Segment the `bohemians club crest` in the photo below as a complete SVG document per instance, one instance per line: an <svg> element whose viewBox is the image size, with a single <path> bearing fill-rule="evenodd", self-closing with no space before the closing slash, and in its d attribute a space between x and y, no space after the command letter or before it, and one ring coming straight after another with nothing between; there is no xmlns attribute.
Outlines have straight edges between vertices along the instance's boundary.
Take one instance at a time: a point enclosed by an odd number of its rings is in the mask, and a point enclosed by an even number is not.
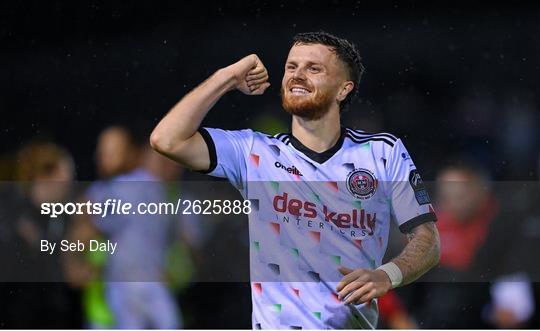
<svg viewBox="0 0 540 331"><path fill-rule="evenodd" d="M368 170L363 168L359 168L352 171L348 174L347 179L347 187L350 193L356 198L364 200L369 198L373 196L377 188L378 183L377 180L372 172Z"/></svg>

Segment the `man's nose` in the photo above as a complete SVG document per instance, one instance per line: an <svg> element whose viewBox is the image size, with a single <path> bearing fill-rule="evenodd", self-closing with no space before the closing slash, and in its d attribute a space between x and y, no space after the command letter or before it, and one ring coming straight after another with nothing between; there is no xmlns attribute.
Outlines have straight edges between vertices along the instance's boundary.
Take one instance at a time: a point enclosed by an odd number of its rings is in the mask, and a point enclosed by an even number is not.
<svg viewBox="0 0 540 331"><path fill-rule="evenodd" d="M293 79L301 81L304 81L306 78L304 70L301 68L296 68L296 69L293 74Z"/></svg>

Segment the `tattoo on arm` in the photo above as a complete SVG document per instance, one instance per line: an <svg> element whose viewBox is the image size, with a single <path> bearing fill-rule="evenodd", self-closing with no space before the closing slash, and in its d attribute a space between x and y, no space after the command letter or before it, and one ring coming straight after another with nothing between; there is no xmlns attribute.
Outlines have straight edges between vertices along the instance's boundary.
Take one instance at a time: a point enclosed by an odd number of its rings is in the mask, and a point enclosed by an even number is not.
<svg viewBox="0 0 540 331"><path fill-rule="evenodd" d="M434 222L428 222L415 227L407 236L409 242L398 257L396 257L393 261L400 269L403 275L403 285L410 283L417 279L437 264L438 264L440 255L440 245L438 232Z"/></svg>

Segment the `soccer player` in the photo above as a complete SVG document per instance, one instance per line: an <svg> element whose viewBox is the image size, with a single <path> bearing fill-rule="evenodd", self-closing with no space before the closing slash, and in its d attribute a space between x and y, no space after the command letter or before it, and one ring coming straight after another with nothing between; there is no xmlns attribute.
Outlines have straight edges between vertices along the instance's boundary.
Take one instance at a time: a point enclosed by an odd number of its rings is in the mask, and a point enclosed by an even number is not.
<svg viewBox="0 0 540 331"><path fill-rule="evenodd" d="M204 116L225 93L236 89L248 95L261 95L269 86L267 70L257 55L252 54L229 66L219 70L177 103L155 128L150 138L151 145L159 152L194 170L228 179L254 207L249 217L251 278L253 310L252 319L254 328L288 329L375 328L378 313L376 299L392 288L412 282L439 262L439 239L435 225L436 217L421 179L401 140L388 133L370 134L340 126L340 115L356 94L363 69L356 47L348 41L323 32L297 34L287 57L281 89L282 106L292 117L292 133L271 136L247 129L231 131L211 128L199 128ZM409 242L400 255L387 264L381 265L387 244L390 220L393 216L402 232L407 233Z"/></svg>

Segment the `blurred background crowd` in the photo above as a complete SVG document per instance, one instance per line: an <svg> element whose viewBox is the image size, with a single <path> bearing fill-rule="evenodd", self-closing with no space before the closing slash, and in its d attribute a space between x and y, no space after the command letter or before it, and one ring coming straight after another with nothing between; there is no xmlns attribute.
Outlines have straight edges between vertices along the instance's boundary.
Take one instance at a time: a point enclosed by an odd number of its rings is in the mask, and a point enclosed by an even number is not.
<svg viewBox="0 0 540 331"><path fill-rule="evenodd" d="M388 131L403 139L435 200L442 246L441 264L415 284L392 291L380 300L381 326L392 328L487 328L540 327L540 264L535 254L540 238L540 123L538 74L540 69L540 6L523 3L500 5L482 3L442 5L403 2L381 5L336 0L320 3L311 1L273 2L208 1L203 4L171 2L129 4L115 1L63 2L2 2L0 30L0 109L2 113L0 161L0 327L5 328L251 328L247 222L226 216L209 222L194 216L157 216L132 220L120 217L103 223L89 217L62 217L54 222L39 212L41 202L99 200L112 194L130 202L139 199L166 201L182 195L197 197L197 182L208 178L186 171L150 150L147 141L152 127L177 100L214 71L250 53L257 53L269 70L272 87L261 97L248 97L235 92L225 95L203 124L228 129L251 128L273 133L288 131L288 117L279 106L279 87L291 36L300 31L325 30L356 42L367 70L360 85L360 99L343 116L343 125L376 132ZM76 254L40 254L39 241L44 238L51 240L90 238L110 239L129 249L130 255ZM387 256L396 255L406 239L394 232ZM239 198L237 194L217 188L213 195ZM129 276L148 282L123 281ZM113 184L132 181L128 187Z"/></svg>

